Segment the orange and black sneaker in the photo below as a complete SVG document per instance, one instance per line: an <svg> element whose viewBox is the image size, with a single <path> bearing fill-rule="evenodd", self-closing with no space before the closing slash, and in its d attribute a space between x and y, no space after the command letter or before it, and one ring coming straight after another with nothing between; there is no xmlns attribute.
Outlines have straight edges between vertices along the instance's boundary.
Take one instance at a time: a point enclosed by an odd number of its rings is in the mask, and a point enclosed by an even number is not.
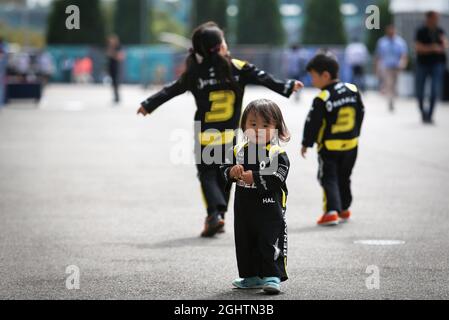
<svg viewBox="0 0 449 320"><path fill-rule="evenodd" d="M349 210L344 210L338 214L339 216L340 222L344 223L349 221L349 220L351 216L351 211Z"/></svg>
<svg viewBox="0 0 449 320"><path fill-rule="evenodd" d="M201 237L213 237L220 229L224 227L224 221L219 214L215 214L207 217L205 223L204 229L201 234Z"/></svg>
<svg viewBox="0 0 449 320"><path fill-rule="evenodd" d="M318 225L323 226L329 226L338 225L339 221L339 217L337 213L338 212L333 211L331 212L329 212L322 215L317 222Z"/></svg>

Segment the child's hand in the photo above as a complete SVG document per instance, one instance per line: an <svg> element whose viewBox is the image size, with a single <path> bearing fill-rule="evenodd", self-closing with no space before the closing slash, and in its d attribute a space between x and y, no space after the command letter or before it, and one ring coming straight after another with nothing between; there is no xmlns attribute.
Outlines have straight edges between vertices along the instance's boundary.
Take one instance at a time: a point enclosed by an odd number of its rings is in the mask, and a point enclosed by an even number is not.
<svg viewBox="0 0 449 320"><path fill-rule="evenodd" d="M301 148L301 155L305 160L306 158L307 150L308 148L304 146Z"/></svg>
<svg viewBox="0 0 449 320"><path fill-rule="evenodd" d="M253 174L251 170L249 170L242 173L241 179L245 184L252 185L254 183Z"/></svg>
<svg viewBox="0 0 449 320"><path fill-rule="evenodd" d="M240 179L243 173L244 173L244 169L242 165L235 165L230 169L230 173L229 174L232 179Z"/></svg>
<svg viewBox="0 0 449 320"><path fill-rule="evenodd" d="M142 114L143 116L147 116L145 115L150 114L145 110L146 109L142 106L141 105L137 112L137 115Z"/></svg>
<svg viewBox="0 0 449 320"><path fill-rule="evenodd" d="M304 84L300 81L295 81L293 88L293 92L296 92L304 87Z"/></svg>

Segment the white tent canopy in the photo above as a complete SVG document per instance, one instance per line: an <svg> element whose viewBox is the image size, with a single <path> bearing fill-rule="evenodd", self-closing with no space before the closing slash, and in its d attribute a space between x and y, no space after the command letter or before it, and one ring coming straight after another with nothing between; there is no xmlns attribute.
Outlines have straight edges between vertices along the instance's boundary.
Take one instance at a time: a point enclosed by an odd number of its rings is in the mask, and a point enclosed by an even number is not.
<svg viewBox="0 0 449 320"><path fill-rule="evenodd" d="M442 14L449 14L449 0L391 0L390 5L390 10L395 14L399 13L422 12L430 11L431 10L436 11Z"/></svg>

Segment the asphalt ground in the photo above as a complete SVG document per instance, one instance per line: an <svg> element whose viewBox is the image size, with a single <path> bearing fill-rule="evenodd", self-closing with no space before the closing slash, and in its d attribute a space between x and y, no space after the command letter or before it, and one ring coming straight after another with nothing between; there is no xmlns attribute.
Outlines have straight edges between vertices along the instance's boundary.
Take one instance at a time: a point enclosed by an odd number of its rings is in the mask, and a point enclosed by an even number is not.
<svg viewBox="0 0 449 320"><path fill-rule="evenodd" d="M435 125L425 126L420 123L416 102L410 98L398 99L395 113L389 113L384 98L374 91L364 94L366 117L360 144L359 155L353 176L353 219L350 223L331 228L316 227L315 222L321 212L321 190L316 179L317 163L315 151L310 152L306 161L300 158L299 152L304 120L316 90L305 89L298 104L293 98L288 100L263 88L249 88L245 96L245 104L256 98L270 98L280 105L293 138L286 147L292 166L287 182L289 190L287 217L289 237L288 271L290 279L282 285L283 293L277 296L266 296L257 291L232 290L231 282L237 275L233 238L232 204L228 215L226 233L211 239L199 238L205 215L194 164L191 160L194 105L192 95L186 94L174 99L146 118L135 116L139 102L153 91L144 91L135 86L122 87L124 102L113 107L110 88L101 86L70 86L52 85L47 88L39 106L17 100L0 112L0 299L449 299L449 293L449 181L449 105L440 104L436 112ZM68 265L80 270L79 289L67 289L66 282L73 270ZM363 240L394 240L400 243L375 243L362 244Z"/></svg>

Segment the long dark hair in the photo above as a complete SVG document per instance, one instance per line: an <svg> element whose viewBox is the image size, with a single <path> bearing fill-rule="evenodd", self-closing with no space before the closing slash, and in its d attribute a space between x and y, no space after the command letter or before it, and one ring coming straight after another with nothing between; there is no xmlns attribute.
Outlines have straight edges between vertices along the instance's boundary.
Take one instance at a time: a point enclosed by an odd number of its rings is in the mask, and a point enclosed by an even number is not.
<svg viewBox="0 0 449 320"><path fill-rule="evenodd" d="M232 73L232 62L230 56L222 56L219 52L224 39L224 33L215 22L207 22L194 29L192 36L192 48L190 49L190 53L186 60L186 70L180 78L187 83L187 87L191 89L195 87L198 76L197 70L200 63L197 59L196 54L200 56L203 61L201 62L214 67L217 78L220 82L229 83L233 88L238 88Z"/></svg>
<svg viewBox="0 0 449 320"><path fill-rule="evenodd" d="M290 134L288 129L286 125L281 111L278 105L274 102L270 100L266 99L259 99L251 102L245 109L242 116L241 123L241 129L244 133L246 130L246 123L248 115L253 113L260 116L268 123L275 125L275 129L278 130L278 135L279 139L283 142L288 142L290 139Z"/></svg>

